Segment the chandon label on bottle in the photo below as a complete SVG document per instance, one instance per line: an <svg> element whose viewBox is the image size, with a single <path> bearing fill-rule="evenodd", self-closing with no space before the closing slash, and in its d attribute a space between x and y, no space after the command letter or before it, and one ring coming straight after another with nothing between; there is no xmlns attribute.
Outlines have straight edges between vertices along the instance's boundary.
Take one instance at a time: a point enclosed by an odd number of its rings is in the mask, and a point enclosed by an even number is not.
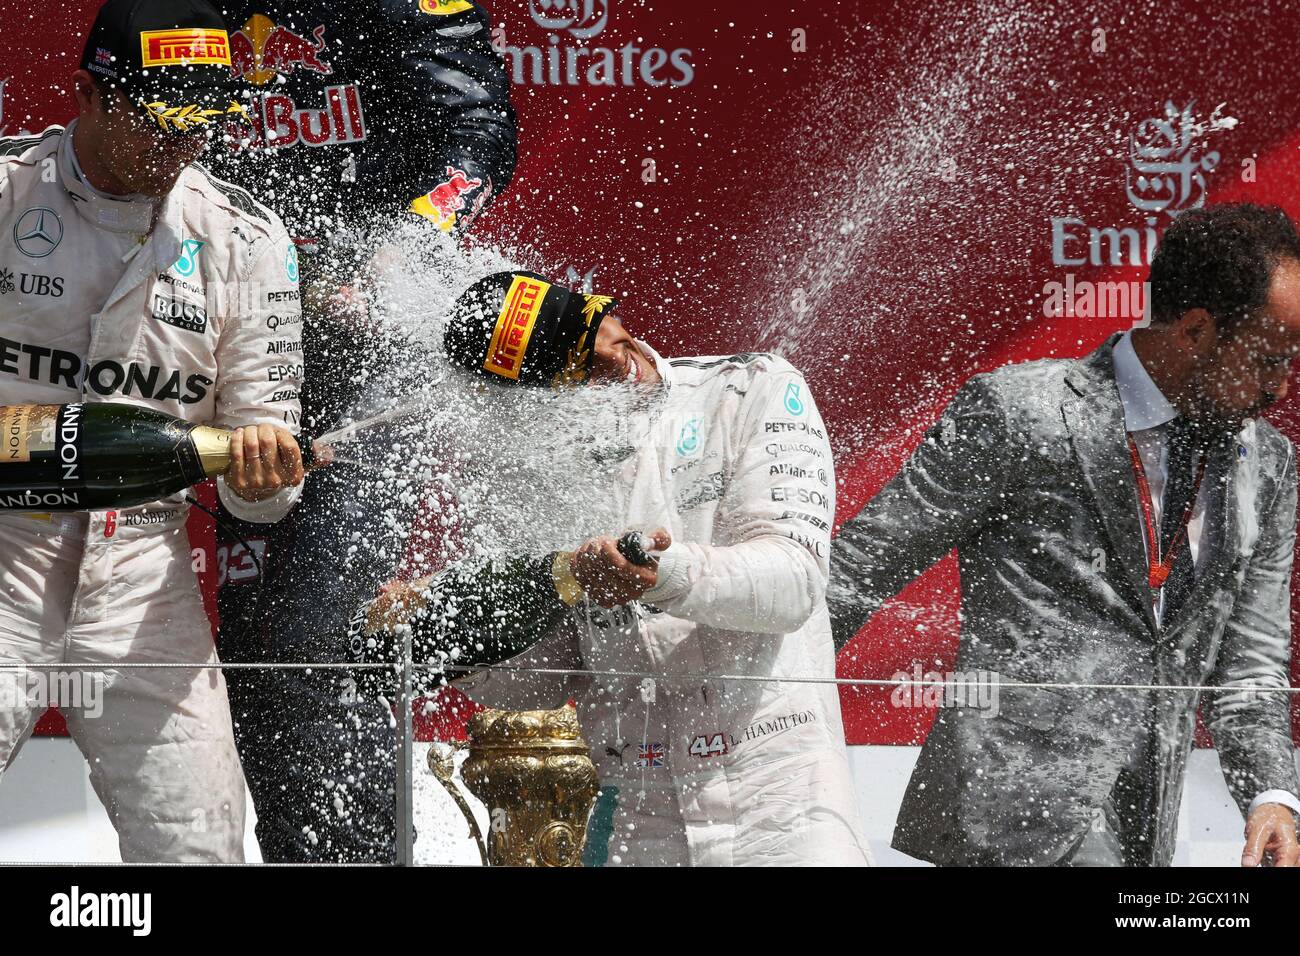
<svg viewBox="0 0 1300 956"><path fill-rule="evenodd" d="M45 511L117 509L158 501L228 469L230 432L216 427L193 424L156 410L122 403L91 402L62 405L0 406L0 509Z"/></svg>
<svg viewBox="0 0 1300 956"><path fill-rule="evenodd" d="M68 404L61 407L58 414L58 454L63 480L68 482L81 480L80 459L82 404Z"/></svg>
<svg viewBox="0 0 1300 956"><path fill-rule="evenodd" d="M55 453L62 406L54 405L15 405L4 407L0 422L3 433L4 450L1 460L5 463L29 463L34 453ZM78 415L74 421L73 431L77 430ZM75 463L75 434L72 458Z"/></svg>
<svg viewBox="0 0 1300 956"><path fill-rule="evenodd" d="M28 428L33 409L31 405L5 406L0 422L3 435L3 462L29 462L31 453Z"/></svg>
<svg viewBox="0 0 1300 956"><path fill-rule="evenodd" d="M54 460L60 480L70 486L60 489L10 489L0 492L0 508L62 508L75 507L81 504L78 489L72 486L83 478L81 448L83 409L81 404L63 405L28 405L6 406L0 409L0 434L4 449L0 454L0 464L31 464L34 457Z"/></svg>

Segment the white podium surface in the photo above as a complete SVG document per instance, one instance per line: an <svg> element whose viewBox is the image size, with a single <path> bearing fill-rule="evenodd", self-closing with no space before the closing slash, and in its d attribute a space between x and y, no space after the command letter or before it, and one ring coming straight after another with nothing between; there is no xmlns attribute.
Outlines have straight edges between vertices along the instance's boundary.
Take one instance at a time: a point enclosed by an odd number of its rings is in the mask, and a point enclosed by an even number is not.
<svg viewBox="0 0 1300 956"><path fill-rule="evenodd" d="M118 863L117 838L90 783L84 762L73 741L65 738L33 738L0 782L0 861L26 863L55 862ZM1221 776L1217 755L1213 750L1193 751L1180 816L1175 866L1236 866L1241 852L1242 821ZM919 752L917 747L861 746L848 748L864 824L878 866L925 865L889 848L889 839L909 774ZM427 743L415 745L416 862L425 865L479 865L479 854L468 835L468 825L450 797L426 768ZM250 799L245 839L246 860L261 862L253 831L254 817ZM484 808L466 794L485 834L488 822Z"/></svg>

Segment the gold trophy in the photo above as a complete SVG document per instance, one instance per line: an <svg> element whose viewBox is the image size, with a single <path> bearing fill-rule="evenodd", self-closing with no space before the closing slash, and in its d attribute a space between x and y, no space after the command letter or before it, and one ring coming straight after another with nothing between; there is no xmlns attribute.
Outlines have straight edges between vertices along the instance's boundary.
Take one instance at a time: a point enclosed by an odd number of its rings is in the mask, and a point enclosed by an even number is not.
<svg viewBox="0 0 1300 956"><path fill-rule="evenodd" d="M466 786L489 810L490 832L485 846L469 806L452 782L454 751L441 756L433 749L429 754L430 768L452 796L467 819L486 866L557 867L580 866L587 834L587 822L600 785L572 705L555 710L517 712L486 710L470 719L468 746L468 756L460 770Z"/></svg>

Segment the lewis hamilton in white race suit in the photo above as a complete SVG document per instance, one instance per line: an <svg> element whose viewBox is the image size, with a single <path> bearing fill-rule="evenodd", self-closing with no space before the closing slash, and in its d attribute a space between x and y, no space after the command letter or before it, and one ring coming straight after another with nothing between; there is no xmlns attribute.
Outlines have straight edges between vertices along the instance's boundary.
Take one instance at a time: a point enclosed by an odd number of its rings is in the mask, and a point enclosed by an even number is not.
<svg viewBox="0 0 1300 956"><path fill-rule="evenodd" d="M665 360L608 314L599 321L589 383L633 381L660 391L643 421L633 423L634 448L611 492L624 529L666 530L653 587L625 587L632 574L610 538L591 540L580 548L573 569L586 595L543 642L510 662L511 667L570 668L586 671L562 678L503 670L478 673L456 684L479 702L516 709L559 706L573 697L603 790L589 834L588 864L725 866L870 864L847 757L837 686L824 682L836 673L825 593L835 494L832 454L824 425L803 376L786 361L769 353ZM649 681L615 674L660 674Z"/></svg>
<svg viewBox="0 0 1300 956"><path fill-rule="evenodd" d="M263 457L292 457L299 483L302 469L290 432L297 432L300 318L294 248L276 215L196 166L180 163L179 176L160 198L108 195L90 184L76 129L88 114L84 101L81 121L34 136L0 141L0 404L121 402L158 410L189 421L226 427L275 425L269 449L263 428L244 428L242 449L260 431ZM217 661L192 562L183 496L127 510L56 514L0 513L0 664L90 664L82 705L62 708L70 732L89 764L92 782L117 831L124 861L242 861L245 791L222 675L216 668L115 669L117 663L183 662L211 665ZM0 703L0 767L9 767L46 703L28 692L42 671L0 671L6 693ZM217 482L222 500L233 513L250 520L275 521L290 509L302 485L262 478L249 485L232 471ZM106 96L83 70L75 76L79 102ZM117 122L139 122L123 97L109 114Z"/></svg>

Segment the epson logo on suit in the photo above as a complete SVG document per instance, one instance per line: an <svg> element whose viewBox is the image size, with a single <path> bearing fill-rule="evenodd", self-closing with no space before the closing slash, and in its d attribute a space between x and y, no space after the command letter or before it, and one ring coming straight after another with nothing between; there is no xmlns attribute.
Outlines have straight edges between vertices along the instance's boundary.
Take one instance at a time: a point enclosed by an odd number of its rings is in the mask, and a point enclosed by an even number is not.
<svg viewBox="0 0 1300 956"><path fill-rule="evenodd" d="M152 312L154 318L175 327L194 332L203 333L207 328L207 310L199 304L173 298L169 298L155 293Z"/></svg>
<svg viewBox="0 0 1300 956"><path fill-rule="evenodd" d="M774 487L770 489L771 501L781 503L797 503L815 506L830 511L830 501L826 495L818 491L801 487Z"/></svg>
<svg viewBox="0 0 1300 956"><path fill-rule="evenodd" d="M273 382L302 378L303 373L303 364L278 364L268 369L267 380Z"/></svg>

